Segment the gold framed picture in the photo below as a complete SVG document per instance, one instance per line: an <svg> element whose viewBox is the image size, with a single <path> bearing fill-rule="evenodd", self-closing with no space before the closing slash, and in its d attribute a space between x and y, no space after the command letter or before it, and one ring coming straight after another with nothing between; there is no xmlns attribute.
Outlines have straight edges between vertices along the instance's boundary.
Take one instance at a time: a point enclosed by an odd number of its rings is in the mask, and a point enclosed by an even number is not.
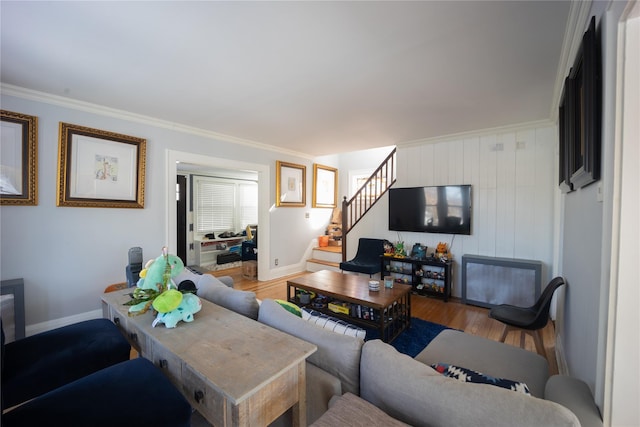
<svg viewBox="0 0 640 427"><path fill-rule="evenodd" d="M3 110L0 111L0 205L37 205L38 184L37 179L38 165L37 158L38 140L37 125L37 117Z"/></svg>
<svg viewBox="0 0 640 427"><path fill-rule="evenodd" d="M306 206L306 166L280 161L276 161L276 207L302 207Z"/></svg>
<svg viewBox="0 0 640 427"><path fill-rule="evenodd" d="M313 166L313 182L312 207L317 208L337 208L338 173L338 169L314 163Z"/></svg>
<svg viewBox="0 0 640 427"><path fill-rule="evenodd" d="M144 208L146 143L145 139L115 133L61 122L59 126L59 140L57 192L57 206L117 208Z"/></svg>

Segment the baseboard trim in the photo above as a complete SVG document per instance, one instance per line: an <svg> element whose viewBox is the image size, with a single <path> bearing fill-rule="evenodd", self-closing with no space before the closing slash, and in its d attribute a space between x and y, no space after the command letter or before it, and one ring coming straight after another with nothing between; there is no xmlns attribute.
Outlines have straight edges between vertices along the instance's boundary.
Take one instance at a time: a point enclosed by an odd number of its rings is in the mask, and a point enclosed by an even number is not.
<svg viewBox="0 0 640 427"><path fill-rule="evenodd" d="M26 336L29 336L61 327L87 320L89 320L103 317L103 313L101 309L97 309L89 312L82 313L62 318L55 319L31 325L26 326Z"/></svg>
<svg viewBox="0 0 640 427"><path fill-rule="evenodd" d="M565 354L562 342L562 337L558 334L555 341L555 349L556 361L558 369L558 373L561 375L570 375L568 367L565 356Z"/></svg>

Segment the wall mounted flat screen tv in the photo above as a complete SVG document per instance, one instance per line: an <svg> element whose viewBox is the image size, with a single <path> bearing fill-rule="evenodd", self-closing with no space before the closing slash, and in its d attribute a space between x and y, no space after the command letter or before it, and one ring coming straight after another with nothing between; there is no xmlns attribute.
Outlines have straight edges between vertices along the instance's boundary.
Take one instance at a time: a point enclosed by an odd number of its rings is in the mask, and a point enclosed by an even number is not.
<svg viewBox="0 0 640 427"><path fill-rule="evenodd" d="M447 186L434 186L403 188L390 188L389 193L389 230L434 233L471 235L471 185L449 185Z"/></svg>

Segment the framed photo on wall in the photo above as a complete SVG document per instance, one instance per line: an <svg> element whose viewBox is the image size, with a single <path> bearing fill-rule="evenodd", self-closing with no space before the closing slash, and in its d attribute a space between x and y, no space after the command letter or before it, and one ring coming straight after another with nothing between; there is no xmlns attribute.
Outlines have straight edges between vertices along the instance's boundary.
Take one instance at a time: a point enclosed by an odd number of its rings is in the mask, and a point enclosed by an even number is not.
<svg viewBox="0 0 640 427"><path fill-rule="evenodd" d="M601 67L599 41L596 34L595 17L592 17L588 29L585 33L573 67L570 73L570 77L573 83L573 118L572 128L573 132L572 173L570 179L573 188L577 189L585 186L600 179L601 142Z"/></svg>
<svg viewBox="0 0 640 427"><path fill-rule="evenodd" d="M276 163L276 207L302 207L306 206L306 167L302 165L278 161Z"/></svg>
<svg viewBox="0 0 640 427"><path fill-rule="evenodd" d="M312 203L312 207L317 208L335 208L337 205L338 172L338 169L313 163L313 182Z"/></svg>
<svg viewBox="0 0 640 427"><path fill-rule="evenodd" d="M61 122L59 126L59 146L57 206L119 208L144 208L146 143L145 139L90 128Z"/></svg>
<svg viewBox="0 0 640 427"><path fill-rule="evenodd" d="M37 153L38 146L37 141L38 137L37 130L37 117L3 110L0 111L0 205L37 205L37 174L38 170Z"/></svg>

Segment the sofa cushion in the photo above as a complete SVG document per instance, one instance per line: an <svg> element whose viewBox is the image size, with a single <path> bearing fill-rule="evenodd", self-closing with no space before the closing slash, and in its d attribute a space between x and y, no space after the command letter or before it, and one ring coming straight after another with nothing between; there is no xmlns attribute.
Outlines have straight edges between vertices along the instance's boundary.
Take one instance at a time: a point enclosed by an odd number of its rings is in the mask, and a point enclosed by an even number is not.
<svg viewBox="0 0 640 427"><path fill-rule="evenodd" d="M337 334L320 328L288 312L272 299L265 299L260 306L258 320L263 323L316 345L318 349L307 360L322 369L339 378L342 384L343 392L351 392L359 395L360 375L360 358L363 340L355 337Z"/></svg>
<svg viewBox="0 0 640 427"><path fill-rule="evenodd" d="M406 424L392 418L379 409L368 402L350 393L347 393L341 396L336 396L330 400L330 409L321 416L311 427L334 427L339 426L362 427L408 427Z"/></svg>
<svg viewBox="0 0 640 427"><path fill-rule="evenodd" d="M496 377L509 379L527 384L532 396L543 398L545 385L549 375L549 368L547 360L538 354L509 345L477 336L454 330L445 330L438 335L415 359L425 364L446 363L467 368Z"/></svg>
<svg viewBox="0 0 640 427"><path fill-rule="evenodd" d="M483 384L464 384L456 380L442 376L431 367L398 352L393 347L377 339L365 343L362 350L361 365L361 397L378 407L394 418L415 426L446 427L456 427L465 425L482 426L511 426L515 423L519 426L580 426L579 421L571 411L555 403Z"/></svg>
<svg viewBox="0 0 640 427"><path fill-rule="evenodd" d="M228 287L222 284L211 284L198 288L198 295L207 300L221 306L252 319L257 321L258 315L259 305L254 292L236 290Z"/></svg>
<svg viewBox="0 0 640 427"><path fill-rule="evenodd" d="M436 371L450 378L458 379L458 381L491 385L522 393L526 395L530 395L530 391L525 383L494 377L472 370L466 368L448 364L439 363L431 365Z"/></svg>
<svg viewBox="0 0 640 427"><path fill-rule="evenodd" d="M353 325L344 321L324 314L315 310L303 308L301 312L302 318L310 323L333 332L341 334L348 335L360 338L364 340L366 337L366 330Z"/></svg>

